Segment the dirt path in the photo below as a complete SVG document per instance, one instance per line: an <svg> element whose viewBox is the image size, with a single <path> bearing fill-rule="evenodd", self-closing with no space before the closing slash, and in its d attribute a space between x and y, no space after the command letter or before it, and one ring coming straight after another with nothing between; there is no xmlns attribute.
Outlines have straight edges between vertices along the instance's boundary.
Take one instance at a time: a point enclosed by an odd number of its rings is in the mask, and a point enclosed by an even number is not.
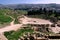
<svg viewBox="0 0 60 40"><path fill-rule="evenodd" d="M10 24L10 25L14 25L14 19Z"/></svg>
<svg viewBox="0 0 60 40"><path fill-rule="evenodd" d="M12 17L12 16L5 14L4 15L8 16L13 20L10 24L10 25L14 25L15 18Z"/></svg>
<svg viewBox="0 0 60 40"><path fill-rule="evenodd" d="M21 27L22 27L23 24L16 24L14 25L4 27L6 28L1 28L0 31L2 33L6 31L8 31L15 30L15 31Z"/></svg>
<svg viewBox="0 0 60 40"><path fill-rule="evenodd" d="M1 32L0 34L0 40L8 40Z"/></svg>

